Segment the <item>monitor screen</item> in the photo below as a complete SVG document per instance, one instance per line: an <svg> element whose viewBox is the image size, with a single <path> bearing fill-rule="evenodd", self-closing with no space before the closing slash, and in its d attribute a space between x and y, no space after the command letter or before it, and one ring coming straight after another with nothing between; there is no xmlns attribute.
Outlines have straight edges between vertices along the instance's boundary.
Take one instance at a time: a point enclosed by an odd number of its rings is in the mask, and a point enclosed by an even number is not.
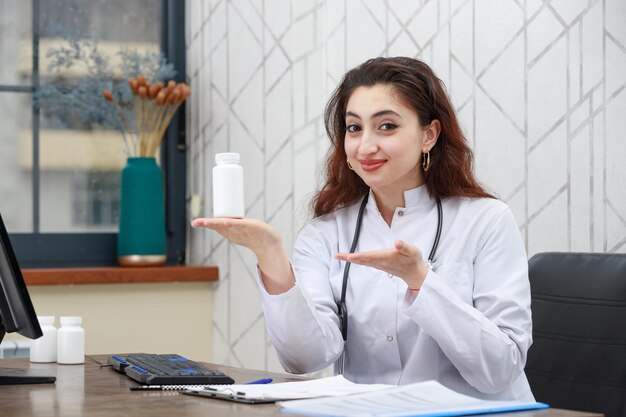
<svg viewBox="0 0 626 417"><path fill-rule="evenodd" d="M0 343L4 337L6 333L16 332L30 339L35 339L42 336L42 332L24 280L9 239L8 233L0 214ZM40 370L22 369L12 369L4 367L0 364L0 384L37 383L54 382L54 378Z"/></svg>

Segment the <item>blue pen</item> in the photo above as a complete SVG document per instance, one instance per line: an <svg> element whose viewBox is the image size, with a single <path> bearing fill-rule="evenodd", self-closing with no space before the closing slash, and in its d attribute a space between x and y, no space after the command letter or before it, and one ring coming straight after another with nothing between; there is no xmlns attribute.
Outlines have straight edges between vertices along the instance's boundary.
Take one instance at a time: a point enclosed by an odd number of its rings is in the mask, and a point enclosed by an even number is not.
<svg viewBox="0 0 626 417"><path fill-rule="evenodd" d="M247 384L268 384L272 382L273 381L272 378L266 378L258 380L257 380L246 383Z"/></svg>

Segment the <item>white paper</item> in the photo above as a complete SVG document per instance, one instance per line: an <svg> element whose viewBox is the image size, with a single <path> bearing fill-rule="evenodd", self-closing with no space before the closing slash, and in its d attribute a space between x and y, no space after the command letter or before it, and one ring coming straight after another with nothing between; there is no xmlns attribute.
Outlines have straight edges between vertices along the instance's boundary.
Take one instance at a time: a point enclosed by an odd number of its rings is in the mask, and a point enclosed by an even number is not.
<svg viewBox="0 0 626 417"><path fill-rule="evenodd" d="M278 403L285 412L319 416L376 417L435 416L450 415L465 415L479 412L484 413L520 409L545 408L545 404L514 401L487 401L460 394L447 388L435 381L427 381L418 383L385 389L363 394L359 394L338 398L322 398L282 402Z"/></svg>
<svg viewBox="0 0 626 417"><path fill-rule="evenodd" d="M283 400L309 398L313 398L325 396L339 396L385 389L392 387L391 385L379 384L357 384L347 380L342 375L332 377L303 381L279 383L261 384L210 385L205 387L205 390L223 393L253 399L270 399Z"/></svg>

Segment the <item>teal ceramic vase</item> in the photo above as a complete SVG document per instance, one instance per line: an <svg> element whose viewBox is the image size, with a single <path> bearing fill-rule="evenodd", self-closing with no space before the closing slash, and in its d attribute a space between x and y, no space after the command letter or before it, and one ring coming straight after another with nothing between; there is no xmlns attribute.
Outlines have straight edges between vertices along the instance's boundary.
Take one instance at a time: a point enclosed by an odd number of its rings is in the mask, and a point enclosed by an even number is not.
<svg viewBox="0 0 626 417"><path fill-rule="evenodd" d="M160 168L153 157L130 157L122 172L121 187L120 218L117 247L118 263L123 266L151 266L164 264L166 260L166 246L165 217L162 176Z"/></svg>

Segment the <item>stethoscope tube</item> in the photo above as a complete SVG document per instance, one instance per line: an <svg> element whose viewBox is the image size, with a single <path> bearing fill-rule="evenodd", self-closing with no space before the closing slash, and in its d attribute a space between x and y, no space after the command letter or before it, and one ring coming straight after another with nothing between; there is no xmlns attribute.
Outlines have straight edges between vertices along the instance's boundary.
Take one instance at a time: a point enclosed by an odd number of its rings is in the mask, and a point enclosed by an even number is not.
<svg viewBox="0 0 626 417"><path fill-rule="evenodd" d="M427 260L427 264L429 268L429 270L433 268L436 261L435 257L439 242L442 230L442 220L443 216L442 207L441 201L439 197L435 197L436 201L438 213L438 220L436 233L432 248Z"/></svg>
<svg viewBox="0 0 626 417"><path fill-rule="evenodd" d="M349 273L351 262L346 262L344 269L341 295L340 300L337 304L341 332L344 343L343 351L338 361L338 370L343 375L345 363L344 359L347 339L348 319L348 314L345 300L346 296ZM432 269L435 262L435 257L441 235L443 214L441 201L439 197L436 197L438 220L435 238L427 262L429 269ZM355 230L349 253L354 253L359 239L364 210L367 204L369 196L369 191L364 197L359 208Z"/></svg>
<svg viewBox="0 0 626 417"><path fill-rule="evenodd" d="M344 269L341 296L338 306L338 310L340 322L341 331L344 342L347 340L347 310L345 301L347 289L347 285L351 263L352 262L346 262ZM363 215L369 196L369 191L363 199L359 209L353 240L350 249L349 253L354 253L355 250L358 243Z"/></svg>

